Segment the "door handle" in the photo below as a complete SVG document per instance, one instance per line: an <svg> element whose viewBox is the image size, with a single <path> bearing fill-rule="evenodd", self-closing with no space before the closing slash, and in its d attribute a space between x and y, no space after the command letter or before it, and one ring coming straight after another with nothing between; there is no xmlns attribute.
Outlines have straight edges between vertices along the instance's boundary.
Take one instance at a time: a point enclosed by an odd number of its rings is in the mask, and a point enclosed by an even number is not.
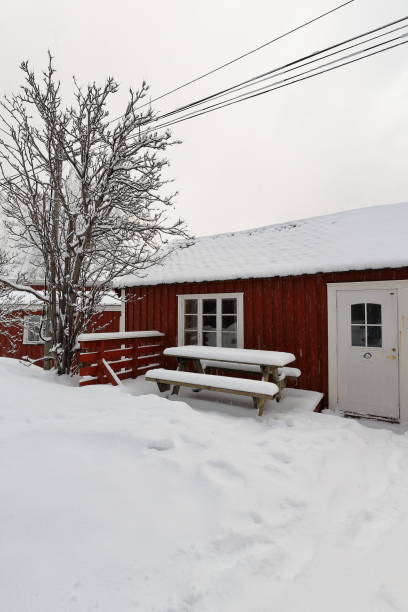
<svg viewBox="0 0 408 612"><path fill-rule="evenodd" d="M387 359L396 360L397 358L397 356L395 355L387 355L386 357Z"/></svg>

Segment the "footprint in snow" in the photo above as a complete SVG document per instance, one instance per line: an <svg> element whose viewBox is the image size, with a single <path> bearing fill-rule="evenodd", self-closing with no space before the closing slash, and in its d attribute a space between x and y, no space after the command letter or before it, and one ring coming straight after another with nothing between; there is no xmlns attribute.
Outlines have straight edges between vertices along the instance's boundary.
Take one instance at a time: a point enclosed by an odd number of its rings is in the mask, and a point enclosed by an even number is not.
<svg viewBox="0 0 408 612"><path fill-rule="evenodd" d="M245 479L242 473L236 469L234 465L222 460L208 460L204 466L204 470L210 477L227 484L234 484L238 481L243 482Z"/></svg>
<svg viewBox="0 0 408 612"><path fill-rule="evenodd" d="M288 464L292 463L293 459L292 457L287 454L282 452L272 451L267 454L280 463L287 464Z"/></svg>
<svg viewBox="0 0 408 612"><path fill-rule="evenodd" d="M146 448L151 449L159 451L164 451L173 449L175 446L174 441L170 439L158 439L154 440L151 440L146 443Z"/></svg>

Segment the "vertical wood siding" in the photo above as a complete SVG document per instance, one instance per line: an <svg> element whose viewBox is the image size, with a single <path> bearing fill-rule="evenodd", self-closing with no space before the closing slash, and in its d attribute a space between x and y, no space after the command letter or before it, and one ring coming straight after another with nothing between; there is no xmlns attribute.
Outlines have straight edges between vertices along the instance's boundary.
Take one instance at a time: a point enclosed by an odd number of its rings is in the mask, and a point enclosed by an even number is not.
<svg viewBox="0 0 408 612"><path fill-rule="evenodd" d="M0 327L0 357L8 357L21 359L26 356L34 360L43 358L43 344L23 344L23 331L15 328L11 331L17 336L15 351L11 352L11 347L9 341L7 340ZM87 331L91 332L95 330L103 332L119 332L120 311L108 311L106 310L96 315L91 322ZM43 314L42 310L37 311L31 310L29 311L18 311L21 317L32 314ZM41 360L37 365L43 365Z"/></svg>
<svg viewBox="0 0 408 612"><path fill-rule="evenodd" d="M164 346L177 346L177 294L227 293L244 292L244 348L286 351L296 354L296 366L302 370L299 387L323 392L327 399L328 385L328 339L327 316L327 283L375 281L408 279L408 267L396 269L354 271L285 277L189 283L137 287L126 289L130 299L126 305L126 331L155 329L165 333ZM170 358L165 366L175 367Z"/></svg>

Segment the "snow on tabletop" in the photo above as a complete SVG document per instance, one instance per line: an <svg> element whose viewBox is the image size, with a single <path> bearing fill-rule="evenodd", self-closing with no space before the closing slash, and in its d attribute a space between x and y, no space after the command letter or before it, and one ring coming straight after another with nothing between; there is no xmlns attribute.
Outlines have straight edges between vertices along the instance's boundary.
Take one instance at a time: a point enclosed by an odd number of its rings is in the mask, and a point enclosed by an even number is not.
<svg viewBox="0 0 408 612"><path fill-rule="evenodd" d="M160 265L154 267L143 277L129 275L116 280L117 287L250 278L296 275L349 270L376 269L387 267L397 268L408 265L408 251L404 248L408 223L408 203L401 203L363 208L241 231L202 237L198 237L192 246L178 249Z"/></svg>
<svg viewBox="0 0 408 612"><path fill-rule="evenodd" d="M169 400L142 377L115 387L105 385L76 388L72 380L0 357L0 590L1 610L5 612L166 612L406 612L408 597L405 560L408 535L408 435L399 435L382 423L374 430L355 420L311 412L321 396L315 392L287 389L281 402L268 401L262 421L247 397L182 389L182 398Z"/></svg>
<svg viewBox="0 0 408 612"><path fill-rule="evenodd" d="M226 361L251 364L277 366L283 366L295 360L295 356L290 353L271 351L233 348L212 347L207 346L188 345L184 346L166 348L163 353L168 356L192 358L210 360Z"/></svg>
<svg viewBox="0 0 408 612"><path fill-rule="evenodd" d="M273 395L278 393L279 389L276 384L269 382L231 377L172 370L167 370L159 368L151 370L146 374L146 378L169 380L182 384L184 382L191 384L203 385L218 388L233 390L250 393L263 393L266 395Z"/></svg>
<svg viewBox="0 0 408 612"><path fill-rule="evenodd" d="M88 333L80 334L77 339L78 342L85 342L103 340L116 340L137 338L156 337L160 337L165 335L161 332L152 330L152 331L123 332L101 333Z"/></svg>

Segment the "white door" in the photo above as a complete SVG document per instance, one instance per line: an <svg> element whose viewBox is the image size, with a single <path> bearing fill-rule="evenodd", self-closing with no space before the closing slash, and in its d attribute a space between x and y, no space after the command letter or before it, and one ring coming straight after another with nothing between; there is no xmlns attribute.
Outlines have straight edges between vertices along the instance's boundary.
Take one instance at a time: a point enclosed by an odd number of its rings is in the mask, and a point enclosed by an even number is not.
<svg viewBox="0 0 408 612"><path fill-rule="evenodd" d="M338 358L338 406L343 412L399 420L398 331L397 290L386 290L337 291L337 336Z"/></svg>

